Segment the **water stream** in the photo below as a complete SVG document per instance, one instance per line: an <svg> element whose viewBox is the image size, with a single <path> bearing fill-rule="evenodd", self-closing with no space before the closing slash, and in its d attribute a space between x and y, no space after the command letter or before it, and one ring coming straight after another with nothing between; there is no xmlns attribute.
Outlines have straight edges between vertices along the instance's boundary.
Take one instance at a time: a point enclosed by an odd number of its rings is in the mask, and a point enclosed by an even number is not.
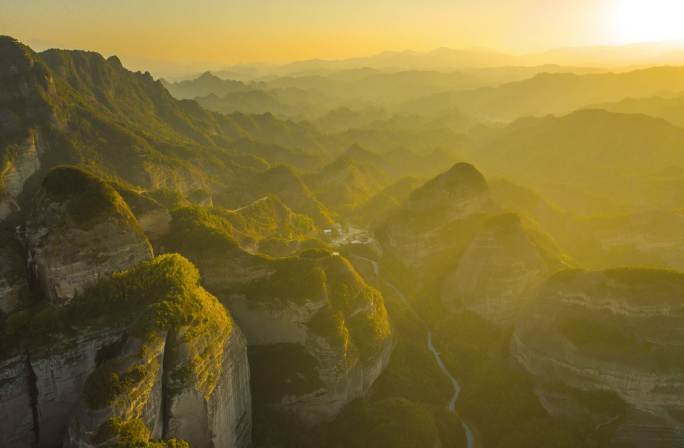
<svg viewBox="0 0 684 448"><path fill-rule="evenodd" d="M453 394L448 404L448 410L455 415L456 404L461 391L461 387L458 381L455 377L448 369L442 359L440 354L433 345L432 336L432 331L427 325L425 321L418 315L413 307L406 297L396 286L379 276L379 266L377 262L371 259L359 256L353 256L353 257L367 262L371 264L375 275L383 281L400 299L426 328L427 338L427 348L432 354L440 370L449 380L452 386ZM474 437L472 429L462 419L461 422L465 433L467 444L467 448L474 448Z"/></svg>

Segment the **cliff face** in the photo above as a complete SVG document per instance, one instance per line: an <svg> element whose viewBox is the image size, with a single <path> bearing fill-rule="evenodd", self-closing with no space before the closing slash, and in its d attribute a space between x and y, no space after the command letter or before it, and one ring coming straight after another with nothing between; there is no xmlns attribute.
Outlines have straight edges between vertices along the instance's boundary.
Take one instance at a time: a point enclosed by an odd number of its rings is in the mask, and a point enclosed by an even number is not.
<svg viewBox="0 0 684 448"><path fill-rule="evenodd" d="M153 256L150 246L127 205L112 187L76 168L65 167L52 170L44 180L42 189L37 195L33 212L27 224L25 236L29 254L29 266L33 275L40 283L48 299L57 303L66 303L87 286L96 282L100 277L136 264Z"/></svg>
<svg viewBox="0 0 684 448"><path fill-rule="evenodd" d="M492 201L486 179L471 165L460 163L413 192L407 201L388 217L378 231L378 238L386 255L402 267L417 295L435 297L450 311L469 310L498 325L509 325L515 320L530 294L553 272L565 264L554 242L535 228L530 222L514 214L502 214L497 204Z"/></svg>
<svg viewBox="0 0 684 448"><path fill-rule="evenodd" d="M99 365L92 365L83 384L82 394L75 395L79 398L69 418L68 430L64 440L64 447L90 447L103 445L107 440L103 437L98 437L99 429L112 419L119 418L124 421L141 420L149 429L151 438L163 438L163 368L162 364L166 346L163 334L156 334L144 341L133 337L126 337L122 344L112 347L121 349L114 357L106 360L100 360Z"/></svg>
<svg viewBox="0 0 684 448"><path fill-rule="evenodd" d="M168 392L165 405L164 438L181 438L189 442L191 446L232 447L249 446L251 439L251 401L249 391L249 371L245 338L240 331L233 331L228 335L205 334L193 336L191 328L181 328L170 337L171 349L165 356L165 373ZM188 381L183 375L187 366L194 362L193 357L198 353L207 353L211 353L199 367L197 377L200 381Z"/></svg>
<svg viewBox="0 0 684 448"><path fill-rule="evenodd" d="M0 317L5 316L22 309L30 305L31 300L26 268L24 250L12 229L0 229Z"/></svg>
<svg viewBox="0 0 684 448"><path fill-rule="evenodd" d="M511 348L514 358L542 383L558 383L583 391L609 391L620 397L628 407L616 433L616 438L645 447L677 446L684 443L684 422L680 419L684 408L681 398L684 393L684 332L684 294L684 277L674 272L628 269L599 272L567 272L558 274L548 281L528 310L526 318L519 323L513 336ZM539 388L542 402L550 402L543 389ZM568 412L561 406L551 412Z"/></svg>
<svg viewBox="0 0 684 448"><path fill-rule="evenodd" d="M50 317L56 323L22 333L5 335L16 341L17 353L2 360L0 392L0 407L4 418L0 424L3 446L76 447L107 446L118 439L117 425L140 424L151 438L188 440L194 447L247 447L251 442L251 399L245 338L217 299L201 289L196 269L180 256L163 256L99 282L66 306L51 309Z"/></svg>
<svg viewBox="0 0 684 448"><path fill-rule="evenodd" d="M394 213L390 214L378 232L383 248L409 269L421 268L432 259L446 253L462 250L463 238L467 238L479 224L482 217L496 210L490 198L486 181L482 175L471 165L460 163L412 192L408 200Z"/></svg>
<svg viewBox="0 0 684 448"><path fill-rule="evenodd" d="M345 259L325 252L315 252L308 255L269 263L264 268L262 276L248 281L226 275L204 277L208 288L217 290L246 334L254 367L253 371L255 388L268 387L270 392L259 395L269 406L286 411L294 411L306 421L315 422L332 418L347 403L365 393L388 364L393 347L391 329L381 294L366 284ZM278 374L267 373L264 368ZM267 386L260 381L272 383Z"/></svg>
<svg viewBox="0 0 684 448"><path fill-rule="evenodd" d="M0 407L2 415L0 443L4 446L73 447L107 446L134 433L142 447L151 438L189 440L193 447L245 447L251 443L251 399L245 338L217 299L199 286L199 274L192 264L176 254L153 258L150 246L129 207L112 186L79 169L66 167L52 170L44 180L29 221L21 235L27 245L29 270L25 267L22 247L8 229L3 229L0 269L2 311L0 349ZM134 203L140 217L161 208L139 197ZM29 274L33 279L42 299L33 300L29 292Z"/></svg>
<svg viewBox="0 0 684 448"><path fill-rule="evenodd" d="M178 215L172 224L170 248L188 256L200 269L205 286L225 303L245 333L249 345L255 398L260 404L286 411L294 411L306 421L315 422L332 418L343 405L366 392L388 363L393 346L392 332L382 296L378 291L368 286L345 258L323 250L308 250L298 256L274 259L246 253L231 237L230 229L223 229L212 219L196 219L190 222Z"/></svg>
<svg viewBox="0 0 684 448"><path fill-rule="evenodd" d="M0 38L0 58L3 62L0 72L0 221L19 209L17 198L24 188L24 184L41 166L40 158L45 150L40 125L45 122L56 122L48 101L55 89L53 77L30 49L9 38Z"/></svg>
<svg viewBox="0 0 684 448"><path fill-rule="evenodd" d="M39 132L31 130L26 138L19 141L6 150L4 161L0 161L0 206L0 221L5 219L14 212L20 210L17 199L24 189L24 185L31 176L38 172L41 166L40 157L44 151L44 147Z"/></svg>
<svg viewBox="0 0 684 448"><path fill-rule="evenodd" d="M501 215L489 220L466 247L455 269L446 274L442 283L441 296L442 302L450 309L454 310L464 308L498 324L511 324L518 316L519 312L535 289L556 269L561 266L560 256L553 243L523 224L517 215Z"/></svg>
<svg viewBox="0 0 684 448"><path fill-rule="evenodd" d="M23 354L7 358L0 362L0 446L28 447L35 446L38 435L35 424L34 415L31 411L34 403L33 386L33 380L30 375L30 371L27 356Z"/></svg>

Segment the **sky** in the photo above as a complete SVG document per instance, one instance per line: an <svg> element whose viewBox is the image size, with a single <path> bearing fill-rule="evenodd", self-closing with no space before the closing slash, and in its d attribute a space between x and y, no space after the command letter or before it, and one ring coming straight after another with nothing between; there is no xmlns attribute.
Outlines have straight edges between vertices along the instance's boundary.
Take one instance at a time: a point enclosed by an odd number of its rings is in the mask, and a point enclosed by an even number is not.
<svg viewBox="0 0 684 448"><path fill-rule="evenodd" d="M483 47L514 53L534 52L557 47L628 43L642 41L684 39L684 27L679 26L679 19L684 16L684 0L233 0L0 0L0 34L9 34L37 49L54 47L88 49L108 55L116 54L132 67L205 65L214 67L238 63L271 62L277 63L314 58L335 59L369 55L387 50L428 50L440 47L460 48Z"/></svg>

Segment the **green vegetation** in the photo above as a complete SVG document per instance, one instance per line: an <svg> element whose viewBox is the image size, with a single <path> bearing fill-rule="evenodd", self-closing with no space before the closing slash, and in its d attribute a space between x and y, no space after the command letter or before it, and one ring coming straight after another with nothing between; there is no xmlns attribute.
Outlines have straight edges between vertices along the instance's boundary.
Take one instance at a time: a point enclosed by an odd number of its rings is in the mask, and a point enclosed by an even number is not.
<svg viewBox="0 0 684 448"><path fill-rule="evenodd" d="M127 271L112 274L110 278L103 279L76 298L67 307L57 308L47 305L13 317L4 329L3 350L13 350L20 345L43 346L68 342L70 337L97 327L127 328L130 335L143 340L142 358L153 358L151 351L163 333L175 328L188 327L184 341L187 345L189 363L187 381L192 380L200 391L212 391L220 373L221 356L213 352L222 349L222 342L232 329L233 324L224 307L199 285L199 272L189 261L177 254L167 254L143 263ZM147 389L141 385L153 380L159 367L153 359L145 365L129 365L119 360L102 362L86 382L86 395L94 409L106 406L135 389L142 393Z"/></svg>
<svg viewBox="0 0 684 448"><path fill-rule="evenodd" d="M114 403L115 399L120 396L130 396L133 389L141 383L147 376L151 367L143 365L136 365L120 374L112 370L113 366L108 366L100 365L88 378L84 387L84 393L89 405L93 409L101 409Z"/></svg>
<svg viewBox="0 0 684 448"><path fill-rule="evenodd" d="M496 327L473 314L467 312L442 318L434 324L435 345L439 347L446 364L464 386L456 409L482 436L485 445L506 448L521 448L533 446L555 447L559 448L596 447L602 446L611 437L611 433L595 433L593 422L575 419L552 417L544 410L534 391L535 383L531 377L509 360L508 355L510 331ZM611 418L624 407L610 394L579 393L574 395L581 403L594 411L611 414L606 418Z"/></svg>
<svg viewBox="0 0 684 448"><path fill-rule="evenodd" d="M217 384L223 345L234 324L219 301L200 286L200 272L184 257L171 253L102 279L63 308L52 307L29 289L26 248L17 240L36 191L43 185L43 199L62 204L68 215L63 225L86 229L113 218L141 231L133 214L166 209L172 213L171 232L157 241L160 252L179 251L198 265L207 284L228 303L233 293L275 313L311 301L322 305L303 329L327 342L347 365L372 362L390 343L397 345L388 366L367 396L348 406L336 421L309 428L264 406L289 395L314 393L324 386L314 351L293 343L250 348L257 446L319 447L464 445L459 420L443 408L452 388L425 347L425 327L432 329L436 347L463 387L457 410L490 448L590 448L607 446L628 405L611 392L577 390L532 378L510 357L511 328L497 327L470 313L447 311L441 303L451 285L445 277L456 270L475 239L483 246L509 240L525 245L541 267L525 269L523 259L512 252L510 266L521 278L576 265L601 271L566 270L551 276L534 306L553 306L556 299L597 299L589 315L567 311L551 320L555 336L568 349L599 363L614 363L647 372L682 373L681 326L684 286L684 234L684 145L683 68L663 67L616 73L560 66L463 68L453 72L424 68L421 61L463 60L444 48L431 55L390 53L360 61L314 61L282 67L235 67L236 71L178 83L157 81L148 73L126 71L119 59L90 52L54 50L38 53L10 38L0 36L0 198L6 198L6 175L18 167L20 144L33 135L40 146L40 169L28 179L0 238L15 242L14 255L0 256L0 288L24 280L20 307L0 315L0 354L6 355L38 350L67 351L77 338L112 329L126 331L125 348L141 346L132 356L118 344L99 353L98 366L85 382L84 399L95 410L147 394L161 367L157 349L165 336L172 389L191 385L206 394ZM112 419L99 428L97 441L139 448L186 447L184 442L154 442L142 421ZM332 228L335 221L374 227L379 246L335 250L316 238L320 230ZM409 310L369 266L364 279L346 259L332 250L362 254L382 253L382 275L404 290L416 310ZM538 397L545 387L567 400L570 417L550 416ZM492 267L497 258L484 256L473 262ZM509 65L510 57L487 55L501 65ZM490 181L479 171L509 180ZM599 430L596 423L619 418ZM647 317L631 318L634 307Z"/></svg>
<svg viewBox="0 0 684 448"><path fill-rule="evenodd" d="M142 420L135 419L124 421L117 417L114 417L103 423L93 437L94 443L105 443L113 448L191 448L187 442L181 440L173 439L162 441L150 441L150 431Z"/></svg>
<svg viewBox="0 0 684 448"><path fill-rule="evenodd" d="M358 162L348 157L342 156L316 173L304 178L305 182L310 186L318 198L331 209L343 216L347 216L381 190L386 185L385 175L377 168L373 164Z"/></svg>
<svg viewBox="0 0 684 448"><path fill-rule="evenodd" d="M324 387L317 369L317 360L299 344L274 344L276 345L256 346L249 347L249 359L251 376L252 396L255 403L276 403L287 396L299 396L317 391Z"/></svg>
<svg viewBox="0 0 684 448"><path fill-rule="evenodd" d="M231 183L227 189L218 194L214 198L217 205L230 209L237 209L265 197L271 197L279 199L283 204L296 213L308 216L319 226L329 226L333 221L331 213L306 184L299 173L288 165L276 165L264 171L248 176L238 174L231 179Z"/></svg>
<svg viewBox="0 0 684 448"><path fill-rule="evenodd" d="M326 273L316 261L302 256L268 260L268 266L274 270L273 274L266 279L262 278L255 279L237 287L237 292L243 293L252 300L270 302L277 299L301 304L308 300L315 301L325 298L327 277Z"/></svg>
<svg viewBox="0 0 684 448"><path fill-rule="evenodd" d="M613 349L623 348L628 350L636 350L636 340L625 334L618 328L586 319L577 319L569 318L562 321L559 326L560 332L567 337L574 344L580 348L586 348L587 346L602 345L609 346Z"/></svg>
<svg viewBox="0 0 684 448"><path fill-rule="evenodd" d="M196 206L187 206L175 209L172 213L171 231L165 242L168 246L185 253L193 254L205 252L219 255L235 249L239 245L250 247L256 242L261 250L261 241L265 241L264 251L283 249L288 253L287 246L293 244L295 248L301 243L316 233L316 227L308 217L294 213L275 198L264 198L238 210L232 211L216 207L212 208Z"/></svg>
<svg viewBox="0 0 684 448"><path fill-rule="evenodd" d="M676 271L659 269L629 268L608 269L604 273L607 278L615 281L623 288L628 288L630 298L640 303L657 305L661 304L684 305L684 274Z"/></svg>
<svg viewBox="0 0 684 448"><path fill-rule="evenodd" d="M206 251L212 253L220 253L233 250L237 247L234 237L234 229L230 222L220 216L212 213L209 209L198 207L185 207L172 211L172 228L166 243L171 247L184 253L200 253Z"/></svg>
<svg viewBox="0 0 684 448"><path fill-rule="evenodd" d="M129 400L144 396L151 391L161 366L156 351L165 332L183 327L187 328L182 341L173 342L185 344L186 357L176 362L174 379L179 387L189 385L206 394L214 390L222 371L221 363L225 340L233 325L219 301L199 286L199 275L195 267L179 255L170 254L161 256L124 272L113 274L111 278L101 281L78 298L66 310L67 316L78 316L81 324L115 325L129 327L130 334L141 339L143 343L141 352L130 358L115 358L101 363L87 379L83 393L93 410L116 405L121 400ZM171 352L175 347L168 346Z"/></svg>
<svg viewBox="0 0 684 448"><path fill-rule="evenodd" d="M251 203L234 211L217 208L212 209L212 213L225 219L232 224L234 228L243 234L257 241L270 238L275 238L288 241L298 241L316 234L317 229L313 221L307 216L293 212L275 196L268 196Z"/></svg>
<svg viewBox="0 0 684 448"><path fill-rule="evenodd" d="M109 218L119 219L136 226L136 221L126 203L115 189L95 176L82 169L72 166L64 166L55 168L48 173L43 182L43 187L51 199L61 203L67 203L67 209L71 218L77 226L87 229Z"/></svg>
<svg viewBox="0 0 684 448"><path fill-rule="evenodd" d="M410 192L419 186L421 182L419 179L411 177L405 177L379 192L369 199L354 212L353 216L354 220L364 225L375 227L388 218L390 213L408 199Z"/></svg>
<svg viewBox="0 0 684 448"><path fill-rule="evenodd" d="M108 324L132 323L126 319L136 315L135 324L138 334L148 334L169 329L173 327L193 324L194 331L201 332L205 326L210 333L224 329L231 324L221 304L199 285L199 272L189 261L177 254L160 255L149 262L145 262L127 271L113 274L110 279L105 279L85 291L83 295L76 298L66 312L77 314L83 319L98 319L106 315Z"/></svg>
<svg viewBox="0 0 684 448"><path fill-rule="evenodd" d="M322 249L313 249L302 252L299 256L276 259L261 259L273 273L267 278L260 278L233 286L233 292L243 294L250 300L267 302L275 306L284 306L289 302L300 304L310 301L328 300L327 306L318 312L307 325L314 333L323 337L335 347L339 347L346 355L353 356L353 351L357 349L363 361L368 361L378 355L390 334L390 323L381 293L368 285L347 260Z"/></svg>
<svg viewBox="0 0 684 448"><path fill-rule="evenodd" d="M398 448L431 447L437 445L440 441L439 431L430 407L401 398L391 398L374 402L360 400L349 405L338 418L331 439L331 447L343 447L356 448L385 446ZM454 426L458 426L458 420L454 418L450 421Z"/></svg>

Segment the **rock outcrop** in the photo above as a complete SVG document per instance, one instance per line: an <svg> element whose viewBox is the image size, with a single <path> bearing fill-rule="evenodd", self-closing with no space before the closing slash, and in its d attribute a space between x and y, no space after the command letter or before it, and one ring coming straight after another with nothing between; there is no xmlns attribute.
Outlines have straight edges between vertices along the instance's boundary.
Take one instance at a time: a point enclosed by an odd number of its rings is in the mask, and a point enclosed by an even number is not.
<svg viewBox="0 0 684 448"><path fill-rule="evenodd" d="M174 333L171 342L172 351L166 355L169 359L165 363L168 392L165 411L165 438L175 437L187 440L191 446L236 447L248 446L251 439L251 415L250 376L247 356L246 341L242 333L236 327L228 336L208 334L192 336L192 328L186 327ZM211 354L203 365L197 370L200 381L190 381L182 376L189 363L197 362L192 358L198 353L205 354L208 350Z"/></svg>
<svg viewBox="0 0 684 448"><path fill-rule="evenodd" d="M11 330L3 336L13 341L14 352L3 355L0 389L0 407L3 418L0 424L2 446L75 447L110 446L128 425L140 427L146 438L187 440L193 447L230 448L248 447L251 441L251 399L245 338L217 299L199 286L199 274L192 264L178 255L165 255L104 279L77 296L69 305L60 307L49 306L33 317L33 321L44 319L41 325Z"/></svg>
<svg viewBox="0 0 684 448"><path fill-rule="evenodd" d="M447 311L471 311L498 325L507 326L513 323L530 294L552 273L565 266L566 262L551 238L539 231L533 223L515 214L503 213L490 196L488 183L482 174L472 165L459 162L448 171L438 176L413 192L407 201L386 219L377 232L383 251L408 279L406 287L415 289L415 295L438 299Z"/></svg>
<svg viewBox="0 0 684 448"><path fill-rule="evenodd" d="M29 266L33 276L40 284L46 297L56 303L67 303L88 286L110 273L124 269L152 257L152 248L126 203L110 185L75 167L60 167L52 170L47 176L35 200L34 209L26 226L25 237L29 255Z"/></svg>
<svg viewBox="0 0 684 448"><path fill-rule="evenodd" d="M93 372L86 383L84 395L70 423L67 446L99 446L103 444L102 431L113 421L142 421L149 430L151 438L187 440L192 447L247 447L251 440L251 400L245 338L218 300L199 286L199 273L188 261L177 255L166 255L143 264L101 286L106 292L110 288L128 290L124 302L146 293L149 297L141 312L138 305L132 304L132 311L141 314L134 326L126 328L127 341ZM103 293L97 288L90 293L96 298Z"/></svg>
<svg viewBox="0 0 684 448"><path fill-rule="evenodd" d="M467 246L454 270L446 274L442 283L441 298L446 307L452 310L467 309L495 323L505 325L513 323L529 298L533 295L535 289L543 283L550 274L562 266L561 255L551 240L522 222L519 216L510 213L490 218Z"/></svg>
<svg viewBox="0 0 684 448"><path fill-rule="evenodd" d="M0 318L25 308L31 304L31 297L26 267L24 250L17 238L13 229L0 228Z"/></svg>
<svg viewBox="0 0 684 448"><path fill-rule="evenodd" d="M254 287L255 283L233 283L222 296L248 338L256 385L270 383L271 390L259 396L272 407L285 411L295 411L304 421L313 422L332 419L345 404L363 395L380 375L389 362L394 345L390 325L381 293L366 284L345 258L322 251L304 252L301 256L272 263L269 275L258 280L261 286ZM220 279L206 279L209 289ZM225 279L217 286L226 289Z"/></svg>
<svg viewBox="0 0 684 448"><path fill-rule="evenodd" d="M0 72L0 145L0 221L5 219L12 213L21 209L16 199L23 190L25 182L41 168L40 158L45 151L45 147L40 126L43 122L55 122L54 114L48 102L49 96L53 94L55 89L53 77L31 50L11 38L0 36L0 58L3 62Z"/></svg>
<svg viewBox="0 0 684 448"><path fill-rule="evenodd" d="M610 391L622 399L628 408L615 433L616 439L642 447L670 447L684 445L684 403L681 398L684 392L684 275L668 271L633 269L622 269L599 272L569 271L557 274L547 282L518 325L512 339L512 356L541 383L557 383L582 391ZM542 388L538 388L543 403L553 402ZM548 410L554 413L568 412L562 405Z"/></svg>
<svg viewBox="0 0 684 448"><path fill-rule="evenodd" d="M491 209L486 179L470 164L456 164L451 169L411 192L407 200L390 213L378 227L376 232L383 249L388 256L392 257L407 270L422 269L432 259L444 253L453 252L454 243L447 235L452 231L448 227L454 222L474 221L472 227L477 227ZM472 236L465 236L466 240Z"/></svg>
<svg viewBox="0 0 684 448"><path fill-rule="evenodd" d="M399 262L409 269L421 268L432 259L446 253L460 252L464 244L462 240L470 237L486 215L496 210L489 196L488 186L484 176L471 165L463 163L459 163L411 193L409 199L395 212L390 214L378 230L378 236L384 249Z"/></svg>
<svg viewBox="0 0 684 448"><path fill-rule="evenodd" d="M31 130L26 138L9 147L4 149L5 154L1 154L5 160L0 160L0 221L4 220L12 213L21 210L17 199L24 189L24 185L31 176L38 172L41 166L40 157L44 150L43 144L40 136L37 131Z"/></svg>
<svg viewBox="0 0 684 448"><path fill-rule="evenodd" d="M144 446L151 438L189 440L193 447L240 448L251 444L251 399L245 338L221 303L199 285L199 275L194 265L176 254L152 259L151 247L130 208L111 185L75 167L54 168L45 178L27 226L21 231L28 253L28 271L18 238L2 239L0 270L0 307L0 372L1 446L86 447L109 446L121 438ZM162 208L139 197L135 207L140 217ZM29 288L29 274L33 274L36 288ZM41 290L42 300L28 293Z"/></svg>
<svg viewBox="0 0 684 448"><path fill-rule="evenodd" d="M0 446L15 447L29 447L36 446L38 433L35 421L35 415L32 411L34 404L34 387L28 357L24 354L4 358L0 363Z"/></svg>
<svg viewBox="0 0 684 448"><path fill-rule="evenodd" d="M382 295L364 281L345 258L325 250L308 250L297 256L276 259L247 253L232 238L231 229L221 225L209 216L198 215L192 220L176 215L168 242L169 248L187 256L199 267L205 287L222 300L245 333L250 349L255 401L270 407L295 412L306 421L315 422L332 418L343 405L366 392L388 363L394 345L391 328Z"/></svg>

